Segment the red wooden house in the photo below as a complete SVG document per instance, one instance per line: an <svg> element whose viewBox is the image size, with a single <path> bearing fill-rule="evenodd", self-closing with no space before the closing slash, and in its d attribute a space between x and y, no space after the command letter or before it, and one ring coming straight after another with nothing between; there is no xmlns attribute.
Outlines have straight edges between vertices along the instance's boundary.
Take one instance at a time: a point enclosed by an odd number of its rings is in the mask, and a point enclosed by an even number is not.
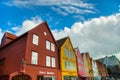
<svg viewBox="0 0 120 80"><path fill-rule="evenodd" d="M58 48L56 44L55 40L46 22L43 22L43 23L39 25L33 29L29 31L18 37L15 36L9 33L5 33L4 37L3 37L0 49L0 80L61 80L61 78L58 65Z"/></svg>
<svg viewBox="0 0 120 80"><path fill-rule="evenodd" d="M80 52L79 48L75 48L77 59L77 64L78 72L78 76L80 80L85 80L85 76L86 78L85 73L83 61L82 54Z"/></svg>

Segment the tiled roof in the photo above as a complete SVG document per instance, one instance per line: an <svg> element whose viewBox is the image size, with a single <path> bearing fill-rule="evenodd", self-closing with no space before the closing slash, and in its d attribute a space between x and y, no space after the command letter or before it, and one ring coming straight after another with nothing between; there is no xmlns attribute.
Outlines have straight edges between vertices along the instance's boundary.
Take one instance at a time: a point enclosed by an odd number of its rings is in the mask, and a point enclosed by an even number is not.
<svg viewBox="0 0 120 80"><path fill-rule="evenodd" d="M64 37L66 38L63 38L59 40L56 41L59 48L62 46L67 39L69 37Z"/></svg>

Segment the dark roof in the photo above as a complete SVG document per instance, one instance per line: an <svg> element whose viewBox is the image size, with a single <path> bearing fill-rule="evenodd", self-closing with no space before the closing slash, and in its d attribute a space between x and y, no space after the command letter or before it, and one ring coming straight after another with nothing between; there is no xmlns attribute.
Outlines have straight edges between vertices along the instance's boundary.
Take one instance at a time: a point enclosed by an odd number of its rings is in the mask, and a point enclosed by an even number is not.
<svg viewBox="0 0 120 80"><path fill-rule="evenodd" d="M64 37L66 38L63 38L59 40L56 41L59 48L62 46L67 39L69 37Z"/></svg>

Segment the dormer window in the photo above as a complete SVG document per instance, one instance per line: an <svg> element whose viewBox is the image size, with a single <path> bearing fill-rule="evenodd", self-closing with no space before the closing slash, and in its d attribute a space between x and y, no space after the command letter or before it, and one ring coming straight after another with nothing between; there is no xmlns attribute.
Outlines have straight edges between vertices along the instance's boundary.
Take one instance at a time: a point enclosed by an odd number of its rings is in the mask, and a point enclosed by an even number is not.
<svg viewBox="0 0 120 80"><path fill-rule="evenodd" d="M36 45L38 45L39 38L38 35L34 34L33 35L33 39L32 43Z"/></svg>

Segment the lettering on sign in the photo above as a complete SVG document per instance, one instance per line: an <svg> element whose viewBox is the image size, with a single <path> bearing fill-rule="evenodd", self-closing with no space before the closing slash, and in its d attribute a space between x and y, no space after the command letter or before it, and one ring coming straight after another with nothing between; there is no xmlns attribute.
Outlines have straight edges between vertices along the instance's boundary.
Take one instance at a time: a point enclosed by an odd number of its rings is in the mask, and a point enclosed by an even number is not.
<svg viewBox="0 0 120 80"><path fill-rule="evenodd" d="M55 73L53 72L45 71L47 72L43 71L39 71L39 74L49 74L53 75Z"/></svg>
<svg viewBox="0 0 120 80"><path fill-rule="evenodd" d="M47 72L47 74L54 74L54 72Z"/></svg>

